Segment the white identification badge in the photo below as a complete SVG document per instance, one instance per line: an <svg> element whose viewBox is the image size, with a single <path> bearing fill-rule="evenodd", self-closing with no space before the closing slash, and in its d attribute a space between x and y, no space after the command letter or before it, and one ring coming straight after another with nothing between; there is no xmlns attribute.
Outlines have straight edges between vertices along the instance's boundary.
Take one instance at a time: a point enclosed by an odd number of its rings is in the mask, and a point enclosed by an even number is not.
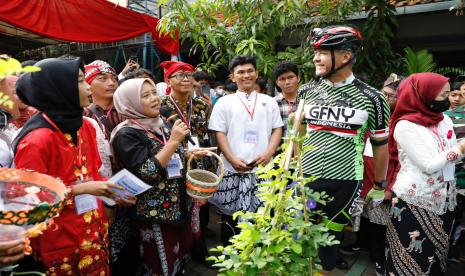
<svg viewBox="0 0 465 276"><path fill-rule="evenodd" d="M252 123L254 122L250 121L246 123L244 135L243 140L244 143L257 144L258 142L259 135L256 126Z"/></svg>
<svg viewBox="0 0 465 276"><path fill-rule="evenodd" d="M455 168L454 164L448 164L442 169L444 180L445 181L451 181L455 179Z"/></svg>
<svg viewBox="0 0 465 276"><path fill-rule="evenodd" d="M182 161L178 153L177 153L173 154L172 160L173 159L177 159L179 163L180 169L183 169L184 168L182 162Z"/></svg>
<svg viewBox="0 0 465 276"><path fill-rule="evenodd" d="M87 194L81 194L74 197L76 210L77 214L80 215L98 208L97 198L93 195Z"/></svg>
<svg viewBox="0 0 465 276"><path fill-rule="evenodd" d="M182 177L181 176L181 169L179 159L171 158L168 163L166 170L167 170L168 177L169 179Z"/></svg>
<svg viewBox="0 0 465 276"><path fill-rule="evenodd" d="M105 153L109 156L111 156L112 155L110 145L108 141L104 140L104 147Z"/></svg>
<svg viewBox="0 0 465 276"><path fill-rule="evenodd" d="M244 134L244 143L257 144L258 142L258 132L255 130L246 130Z"/></svg>
<svg viewBox="0 0 465 276"><path fill-rule="evenodd" d="M195 141L195 145L193 145L188 139L188 150L191 151L195 149L198 149L199 147L199 141L197 136L191 136L191 137L193 141L194 143Z"/></svg>

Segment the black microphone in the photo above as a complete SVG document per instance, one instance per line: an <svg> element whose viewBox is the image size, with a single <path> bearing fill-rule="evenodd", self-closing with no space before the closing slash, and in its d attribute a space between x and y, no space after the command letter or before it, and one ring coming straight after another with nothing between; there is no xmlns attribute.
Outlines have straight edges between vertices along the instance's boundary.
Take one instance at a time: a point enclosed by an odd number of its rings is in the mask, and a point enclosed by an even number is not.
<svg viewBox="0 0 465 276"><path fill-rule="evenodd" d="M160 115L165 118L165 124L167 128L171 131L172 127L173 127L173 123L167 120L170 116L177 114L173 109L168 106L165 105L160 108ZM190 135L191 134L187 134L186 137L191 144L195 146L200 146L198 145L197 145Z"/></svg>

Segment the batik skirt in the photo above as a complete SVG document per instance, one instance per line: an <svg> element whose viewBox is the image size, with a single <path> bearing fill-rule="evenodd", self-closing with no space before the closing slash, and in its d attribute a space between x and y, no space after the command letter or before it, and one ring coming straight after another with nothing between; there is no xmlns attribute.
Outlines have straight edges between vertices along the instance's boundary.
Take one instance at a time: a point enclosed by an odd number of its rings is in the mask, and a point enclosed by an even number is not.
<svg viewBox="0 0 465 276"><path fill-rule="evenodd" d="M140 234L140 247L143 264L143 275L146 276L160 275L165 276L172 276L181 274L189 258L190 251L193 237L190 224L180 225L152 224L139 221L136 223Z"/></svg>
<svg viewBox="0 0 465 276"><path fill-rule="evenodd" d="M209 202L216 206L223 214L231 216L237 211L246 211L255 212L261 206L261 202L257 196L258 186L259 183L266 181L265 179L258 178L258 176L254 173L241 174L228 171L225 171L224 177L218 186L217 190L209 200Z"/></svg>
<svg viewBox="0 0 465 276"><path fill-rule="evenodd" d="M447 257L449 246L449 238L453 220L451 212L442 215L438 215L428 210L407 203L396 197L393 200L390 212L390 220L387 221L387 241L386 254L385 275L392 276L396 275L415 276L423 275L428 276L446 275L447 261Z"/></svg>

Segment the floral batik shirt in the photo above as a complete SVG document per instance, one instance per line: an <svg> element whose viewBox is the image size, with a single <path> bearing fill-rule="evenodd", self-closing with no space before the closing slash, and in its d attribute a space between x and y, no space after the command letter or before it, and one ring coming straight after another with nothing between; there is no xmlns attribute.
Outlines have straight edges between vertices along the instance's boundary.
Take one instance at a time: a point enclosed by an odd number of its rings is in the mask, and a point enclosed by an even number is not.
<svg viewBox="0 0 465 276"><path fill-rule="evenodd" d="M176 178L168 179L166 170L154 156L163 149L163 144L156 139L151 139L144 131L129 127L125 127L118 132L113 141L112 145L114 150L115 156L122 166L153 187L137 197L136 210L138 219L154 223L163 223L174 224L181 223L187 218L187 196L185 184L185 168L181 173L182 177ZM184 162L184 152L182 147L179 147L176 152L180 156L182 164ZM168 130L165 129L165 136L168 141ZM159 140L163 140L160 135Z"/></svg>
<svg viewBox="0 0 465 276"><path fill-rule="evenodd" d="M184 104L170 96L168 96L162 99L161 105L170 107L173 110L178 113L178 107L182 112L182 117L178 114L178 118L183 119L185 118L188 122L184 121L187 125L190 125L191 135L197 137L199 141L201 147L206 147L210 146L208 131L208 125L210 113L210 107L201 100L197 98L189 98L186 104ZM184 143L184 146L187 147L187 138Z"/></svg>

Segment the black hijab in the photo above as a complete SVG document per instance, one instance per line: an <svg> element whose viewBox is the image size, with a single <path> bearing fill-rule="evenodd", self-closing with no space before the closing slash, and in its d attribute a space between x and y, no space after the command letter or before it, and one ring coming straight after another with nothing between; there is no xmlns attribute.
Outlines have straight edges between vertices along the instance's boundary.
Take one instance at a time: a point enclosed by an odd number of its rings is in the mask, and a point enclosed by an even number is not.
<svg viewBox="0 0 465 276"><path fill-rule="evenodd" d="M84 69L79 58L73 59L63 59L51 58L40 61L34 65L41 68L41 71L35 72L30 72L23 75L17 80L17 94L24 103L35 108L44 113L54 122L63 133L69 133L73 138L75 143L77 139L77 132L82 125L83 119L83 109L80 105L79 94L78 79L79 69ZM24 126L13 143L13 150L16 151L16 146L24 136L31 131L38 128L49 128L55 130L43 117L40 113L32 117Z"/></svg>

